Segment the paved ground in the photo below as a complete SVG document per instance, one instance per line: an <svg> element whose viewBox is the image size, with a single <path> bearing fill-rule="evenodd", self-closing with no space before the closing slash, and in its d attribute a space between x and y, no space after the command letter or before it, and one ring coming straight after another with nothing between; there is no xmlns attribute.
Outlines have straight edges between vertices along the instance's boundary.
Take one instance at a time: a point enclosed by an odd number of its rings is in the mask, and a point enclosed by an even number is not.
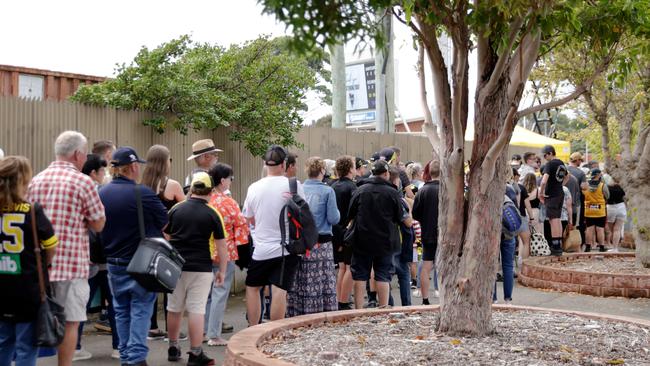
<svg viewBox="0 0 650 366"><path fill-rule="evenodd" d="M569 294L547 291L543 291L517 286L514 291L513 298L513 304L535 306L549 308L595 312L639 318L650 319L650 299L642 299L604 298L575 294ZM111 348L111 339L109 335L98 335L91 326L86 326L87 330L83 340L84 347L93 353L93 358L86 361L78 361L73 364L80 366L92 366L119 365L118 361L110 358ZM229 301L228 308L225 318L226 322L234 325L236 331L243 329L247 325L244 317L245 309L245 303L242 296L232 296ZM150 351L148 361L150 366L184 365L187 360L186 356L183 363L171 363L166 360L167 343L163 341L149 341ZM224 354L224 347L210 347L204 346L208 354L217 359L217 364L221 364ZM56 366L56 357L41 358L38 365L49 366ZM180 342L184 353L189 347L189 342ZM499 299L502 299L502 289L499 283L498 293ZM399 300L399 292L395 289L392 295ZM420 304L422 299L414 298L414 304ZM430 299L434 302L438 299ZM226 338L231 336L227 333Z"/></svg>

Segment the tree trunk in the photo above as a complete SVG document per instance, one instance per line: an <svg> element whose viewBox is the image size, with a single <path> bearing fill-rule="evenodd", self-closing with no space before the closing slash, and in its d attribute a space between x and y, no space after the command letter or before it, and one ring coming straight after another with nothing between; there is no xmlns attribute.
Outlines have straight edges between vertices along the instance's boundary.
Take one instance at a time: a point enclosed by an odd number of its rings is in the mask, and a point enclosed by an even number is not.
<svg viewBox="0 0 650 366"><path fill-rule="evenodd" d="M441 289L441 306L439 330L450 334L484 336L492 332L491 313L492 298L496 276L501 229L501 212L505 190L505 169L507 158L506 148L497 159L497 167L494 177L487 184L481 165L486 155L498 136L509 107L505 80L501 80L497 91L482 104L475 103L475 127L476 131L470 167L469 190L466 209L463 191L463 175L461 163L459 176L453 164L443 164L447 169L443 171L440 189L439 234L439 246L436 263L442 284ZM482 183L487 185L485 193L481 193L479 188ZM442 155L448 155L450 151L444 151Z"/></svg>
<svg viewBox="0 0 650 366"><path fill-rule="evenodd" d="M344 46L341 42L333 46L330 46L332 73L332 127L341 129L345 128L346 122L346 86L345 65Z"/></svg>
<svg viewBox="0 0 650 366"><path fill-rule="evenodd" d="M629 209L633 219L633 235L636 247L636 261L638 266L646 268L650 268L650 215L646 214L650 211L650 185L647 180L639 181L639 186L627 190L626 195L628 199Z"/></svg>
<svg viewBox="0 0 650 366"><path fill-rule="evenodd" d="M607 116L606 114L603 116L598 116L598 122L601 127L601 146L603 157L605 169L611 169L612 165L611 155L609 147L609 130L607 120Z"/></svg>

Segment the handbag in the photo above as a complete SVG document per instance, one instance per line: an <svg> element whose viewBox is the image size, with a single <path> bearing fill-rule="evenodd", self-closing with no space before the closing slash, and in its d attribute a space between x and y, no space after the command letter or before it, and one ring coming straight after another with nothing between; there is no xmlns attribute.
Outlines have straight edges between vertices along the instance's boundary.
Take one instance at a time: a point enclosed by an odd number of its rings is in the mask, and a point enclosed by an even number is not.
<svg viewBox="0 0 650 366"><path fill-rule="evenodd" d="M43 269L42 253L36 227L35 204L30 210L32 231L37 268L40 296L40 303L35 324L34 345L40 347L57 347L63 340L65 329L65 320L64 307L59 304L46 293L45 277Z"/></svg>
<svg viewBox="0 0 650 366"><path fill-rule="evenodd" d="M531 239L530 244L531 242L530 255L533 256L547 256L551 254L550 248L546 239L543 234L539 233L531 224L530 230L531 228Z"/></svg>
<svg viewBox="0 0 650 366"><path fill-rule="evenodd" d="M563 251L568 252L579 252L582 243L582 239L579 230L575 229L569 231L567 226L567 230L565 230L565 234L563 240Z"/></svg>
<svg viewBox="0 0 650 366"><path fill-rule="evenodd" d="M172 293L181 275L183 265L185 261L174 247L163 238L147 238L145 234L144 219L140 187L136 185L135 190L139 229L141 240L133 257L130 261L127 267L127 272L143 287L148 291L155 292Z"/></svg>
<svg viewBox="0 0 650 366"><path fill-rule="evenodd" d="M353 219L348 226L344 229L343 240L344 246L349 247L350 247L355 243L356 239L356 220Z"/></svg>

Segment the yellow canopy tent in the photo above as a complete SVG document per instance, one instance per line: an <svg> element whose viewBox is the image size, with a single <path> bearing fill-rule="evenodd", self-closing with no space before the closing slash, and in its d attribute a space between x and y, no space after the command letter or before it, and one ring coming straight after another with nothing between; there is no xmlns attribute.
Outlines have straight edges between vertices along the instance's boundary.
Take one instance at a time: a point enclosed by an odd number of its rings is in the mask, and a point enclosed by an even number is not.
<svg viewBox="0 0 650 366"><path fill-rule="evenodd" d="M565 162L568 162L571 151L570 146L570 142L555 139L541 135L519 126L515 126L512 137L509 144L510 146L523 147L523 148L530 147L532 152L536 152L546 145L550 145L554 147L557 154L557 158ZM465 136L465 141L473 141L474 137L474 124L468 123Z"/></svg>

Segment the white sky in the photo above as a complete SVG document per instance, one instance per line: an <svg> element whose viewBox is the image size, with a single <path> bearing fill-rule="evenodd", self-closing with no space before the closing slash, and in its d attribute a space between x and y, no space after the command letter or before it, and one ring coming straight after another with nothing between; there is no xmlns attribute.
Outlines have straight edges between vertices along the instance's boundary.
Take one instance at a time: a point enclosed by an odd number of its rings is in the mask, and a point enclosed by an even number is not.
<svg viewBox="0 0 650 366"><path fill-rule="evenodd" d="M178 1L162 0L158 1L146 0L93 0L89 1L71 0L49 1L27 0L3 2L3 20L0 24L0 34L4 34L0 56L0 64L30 67L101 76L112 76L116 63L129 63L143 45L151 48L184 34L190 34L194 41L228 45L256 38L260 34L282 35L285 31L285 24L278 23L273 16L261 16L261 7L253 0L192 0ZM395 62L397 107L401 115L407 118L419 117L423 115L419 97L419 88L414 66L418 55L413 49L410 30L395 20ZM320 105L312 95L307 99L311 110L303 116L308 123L330 112L330 107ZM360 56L347 55L346 62L350 61ZM470 69L471 82L474 78L474 72ZM370 58L368 54L360 58Z"/></svg>

